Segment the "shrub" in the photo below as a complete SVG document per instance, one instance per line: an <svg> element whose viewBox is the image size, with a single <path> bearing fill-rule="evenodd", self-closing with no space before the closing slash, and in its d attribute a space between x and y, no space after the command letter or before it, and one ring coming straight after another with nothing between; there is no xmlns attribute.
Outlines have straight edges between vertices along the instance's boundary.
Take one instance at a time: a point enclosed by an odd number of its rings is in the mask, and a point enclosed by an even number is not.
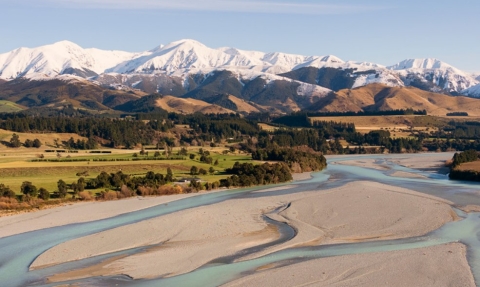
<svg viewBox="0 0 480 287"><path fill-rule="evenodd" d="M0 210L9 210L16 209L19 207L19 203L15 198L5 197L0 197Z"/></svg>
<svg viewBox="0 0 480 287"><path fill-rule="evenodd" d="M101 198L105 200L113 200L118 199L118 197L117 192L113 191L106 191L101 193Z"/></svg>
<svg viewBox="0 0 480 287"><path fill-rule="evenodd" d="M134 194L134 192L129 188L125 185L122 185L121 189L120 190L120 194L124 197L132 197Z"/></svg>
<svg viewBox="0 0 480 287"><path fill-rule="evenodd" d="M49 191L44 188L40 188L39 191L39 193L38 197L44 200L48 200L50 198L50 194Z"/></svg>
<svg viewBox="0 0 480 287"><path fill-rule="evenodd" d="M78 193L78 197L80 200L89 201L93 199L93 197L90 192L86 191L83 191Z"/></svg>

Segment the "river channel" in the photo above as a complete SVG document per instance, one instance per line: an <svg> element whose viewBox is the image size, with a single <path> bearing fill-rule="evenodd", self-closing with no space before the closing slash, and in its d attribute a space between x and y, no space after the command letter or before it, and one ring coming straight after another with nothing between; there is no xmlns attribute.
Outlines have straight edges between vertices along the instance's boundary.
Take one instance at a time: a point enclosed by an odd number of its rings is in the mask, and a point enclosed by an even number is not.
<svg viewBox="0 0 480 287"><path fill-rule="evenodd" d="M467 258L476 282L480 287L480 213L473 212L468 214L455 209L461 220L448 223L439 229L424 236L402 239L284 249L255 259L240 261L236 260L248 254L292 239L295 235L295 231L287 225L265 218L271 224L276 225L281 234L280 238L274 242L245 250L236 256L217 259L191 272L173 277L144 280L133 280L126 276L104 277L94 277L52 284L46 283L45 278L58 273L93 265L120 255L136 254L154 246L144 246L36 270L30 270L30 266L35 259L49 249L64 242L118 227L131 224L187 209L214 204L237 198L253 198L315 190L319 192L344 185L353 181L371 181L406 188L446 199L459 206L469 205L480 205L479 184L475 183L449 180L447 175L430 170L413 169L397 164L396 160L405 155L370 155L366 156L341 156L329 157L327 170L313 174L311 179L289 184L277 185L279 191L257 192L266 189L272 189L272 186L220 191L213 193L207 193L161 205L100 220L38 230L2 238L0 238L0 286L56 286L64 284L73 284L82 286L217 286L233 280L245 273L266 265L274 263L288 264L311 259L343 255L413 249L453 242L461 242L467 246ZM360 160L373 160L381 169L344 164L345 161ZM395 171L417 175L412 177L394 176ZM437 154L418 154L417 157L428 159Z"/></svg>

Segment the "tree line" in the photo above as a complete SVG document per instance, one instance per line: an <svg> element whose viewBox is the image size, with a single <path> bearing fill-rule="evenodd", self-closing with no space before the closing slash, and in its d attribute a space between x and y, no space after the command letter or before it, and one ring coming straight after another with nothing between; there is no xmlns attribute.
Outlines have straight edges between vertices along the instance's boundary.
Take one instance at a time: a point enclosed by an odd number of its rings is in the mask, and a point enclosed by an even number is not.
<svg viewBox="0 0 480 287"><path fill-rule="evenodd" d="M28 148L40 148L42 145L41 141L38 139L30 140L32 139L26 139L23 145L24 146ZM10 139L8 143L9 148L10 147L17 148L22 146L19 136L15 133L14 133Z"/></svg>
<svg viewBox="0 0 480 287"><path fill-rule="evenodd" d="M321 154L315 152L311 150L303 151L305 150L291 149L282 148L274 147L263 149L258 149L252 152L252 159L256 160L265 161L278 161L285 162L292 171L296 173L314 171L318 171L322 170L327 167L327 163L325 157Z"/></svg>
<svg viewBox="0 0 480 287"><path fill-rule="evenodd" d="M474 162L479 160L479 153L475 150L468 150L460 153L455 153L452 159L452 164L450 170L449 176L451 179L462 180L480 181L480 172L473 170L460 170L459 168L461 164L469 162Z"/></svg>
<svg viewBox="0 0 480 287"><path fill-rule="evenodd" d="M220 186L229 188L232 187L246 187L254 185L260 185L273 184L285 182L292 180L292 175L289 167L284 162L272 164L264 163L266 164L255 165L251 163L242 163L236 162L232 168L226 169L226 173L233 175L225 179L220 180Z"/></svg>

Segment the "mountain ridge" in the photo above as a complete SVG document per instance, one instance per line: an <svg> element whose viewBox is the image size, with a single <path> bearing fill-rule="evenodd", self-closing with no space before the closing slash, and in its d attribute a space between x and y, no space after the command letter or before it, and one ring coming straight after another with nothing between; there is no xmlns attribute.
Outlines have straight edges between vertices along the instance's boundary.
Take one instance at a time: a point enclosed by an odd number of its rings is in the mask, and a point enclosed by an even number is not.
<svg viewBox="0 0 480 287"><path fill-rule="evenodd" d="M360 77L349 89L374 83L381 83L393 86L414 86L432 91L473 96L480 96L467 90L480 83L480 78L465 72L435 58L419 59L407 59L390 66L366 62L345 61L333 55L319 56L307 56L277 52L248 51L231 47L211 48L195 40L185 39L159 46L145 52L135 53L119 51L109 51L92 48L85 49L72 42L63 41L35 48L19 48L0 55L0 78L9 80L21 77L54 77L64 74L70 74L91 79L107 74L140 75L145 78L152 77L160 74L183 79L185 83L190 76L201 74L206 75L217 70L227 70L240 74L243 79L247 78L251 79L260 75L278 75L308 67L321 69L330 68L359 72L372 71Z"/></svg>
<svg viewBox="0 0 480 287"><path fill-rule="evenodd" d="M185 39L158 46L145 52L135 53L101 50L93 48L85 49L72 42L64 41L36 48L20 48L0 55L0 84L5 87L4 81L15 83L17 92L31 98L26 102L43 104L58 97L73 101L77 105L89 106L89 102L75 102L76 94L65 94L60 87L64 81L64 89L76 91L79 87L72 87L72 80L88 84L95 98L98 109L114 108L112 103L121 104L132 94L159 94L205 101L215 105L217 100L227 109L236 105L224 95L229 95L258 106L247 110L267 110L285 113L306 109L326 97L345 89L352 89L377 84L393 87L414 87L425 91L456 96L461 95L480 98L480 80L476 74L464 72L435 58L419 59L407 59L390 66L366 62L345 61L333 55L319 56L307 56L277 52L248 51L231 47L211 48L195 40ZM114 94L114 90L123 100L114 100L111 96L106 106L100 94ZM45 86L46 90L32 89L31 80L34 86ZM54 94L48 95L44 91L49 91ZM55 81L50 84L40 82Z"/></svg>

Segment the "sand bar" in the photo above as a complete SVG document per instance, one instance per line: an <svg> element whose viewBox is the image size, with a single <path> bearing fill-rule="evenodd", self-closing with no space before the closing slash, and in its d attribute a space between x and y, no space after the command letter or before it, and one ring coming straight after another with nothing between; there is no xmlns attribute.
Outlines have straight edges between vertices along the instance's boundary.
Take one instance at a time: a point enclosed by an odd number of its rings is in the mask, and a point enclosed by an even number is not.
<svg viewBox="0 0 480 287"><path fill-rule="evenodd" d="M264 214L276 220L286 222L297 230L297 236L291 240L250 255L243 259L256 257L282 249L296 246L324 244L410 237L425 234L456 218L448 201L400 188L365 181L353 183L337 188L325 191L314 191L291 194L253 198L234 199L212 205L189 209L77 239L58 245L38 257L31 266L35 268L80 259L130 248L163 243L158 248L109 262L101 269L104 275L126 274L134 278L151 278L161 276L171 276L191 271L216 258L235 254L241 250L278 239L279 233L262 219ZM276 208L290 206L278 214L272 213Z"/></svg>
<svg viewBox="0 0 480 287"><path fill-rule="evenodd" d="M352 286L438 286L476 286L466 258L466 247L460 242L432 247L408 250L365 254L349 255L317 259L275 268L264 270L248 275L224 285L229 287L244 286L339 286L345 287Z"/></svg>

